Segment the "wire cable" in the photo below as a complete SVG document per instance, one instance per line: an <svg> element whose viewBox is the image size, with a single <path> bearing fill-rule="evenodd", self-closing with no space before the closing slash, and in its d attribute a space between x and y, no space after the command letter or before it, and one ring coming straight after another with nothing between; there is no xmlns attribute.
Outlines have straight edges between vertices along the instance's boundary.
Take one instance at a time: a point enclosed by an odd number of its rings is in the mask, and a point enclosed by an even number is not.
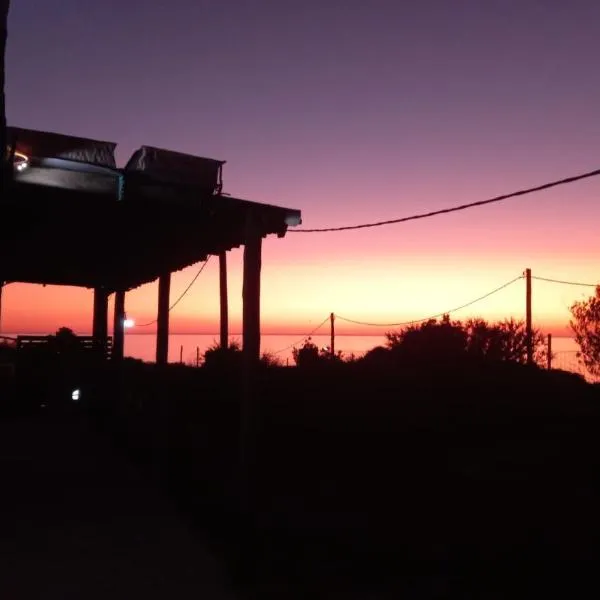
<svg viewBox="0 0 600 600"><path fill-rule="evenodd" d="M535 280L538 280L553 283L567 285L585 287L592 287L594 288L600 285L600 284L593 284L589 283L577 282L541 277L532 275L531 278Z"/></svg>
<svg viewBox="0 0 600 600"><path fill-rule="evenodd" d="M331 318L328 316L314 329L309 333L301 338L297 341L283 348L272 353L274 356L281 353L294 347L298 344L302 342L306 339L310 337L320 329Z"/></svg>
<svg viewBox="0 0 600 600"><path fill-rule="evenodd" d="M332 232L363 229L395 224L432 217L438 215L450 213L495 203L515 197L542 191L554 187L568 184L588 178L600 175L600 169L565 178L537 186L498 196L488 199L423 213L395 219L349 226L307 229L289 229L288 233L309 233Z"/></svg>
<svg viewBox="0 0 600 600"><path fill-rule="evenodd" d="M204 262L189 284L182 293L173 304L170 305L168 310L169 312L176 307L179 302L183 299L203 271L210 259L210 255ZM135 327L145 327L150 326L157 323L157 319L152 321L144 324L137 325L136 323Z"/></svg>
<svg viewBox="0 0 600 600"><path fill-rule="evenodd" d="M523 279L523 275L519 275L519 276L491 291L467 303L455 308L425 318L409 321L397 323L388 323L384 324L380 323L370 323L349 319L336 314L336 318L353 324L360 325L378 327L394 327L405 326L423 322L438 318L451 313L459 311L487 298L511 285L517 281Z"/></svg>

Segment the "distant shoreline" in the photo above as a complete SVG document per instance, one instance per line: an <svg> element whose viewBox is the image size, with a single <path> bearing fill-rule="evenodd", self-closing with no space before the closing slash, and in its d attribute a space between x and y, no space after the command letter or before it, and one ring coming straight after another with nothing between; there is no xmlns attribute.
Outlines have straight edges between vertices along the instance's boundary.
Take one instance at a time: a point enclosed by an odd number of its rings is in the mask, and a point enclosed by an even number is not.
<svg viewBox="0 0 600 600"><path fill-rule="evenodd" d="M277 337L295 336L302 337L330 337L330 333L317 333L310 335L300 332L290 332L288 333L260 333L264 336ZM174 331L169 333L170 336L220 336L220 332L187 332L185 333ZM385 337L385 332L378 334L340 333L336 332L335 337L353 337L376 338ZM21 335L52 335L56 332L1 332L0 335L8 337L13 337ZM145 336L156 335L156 332L126 332L126 336ZM574 336L566 335L553 335L553 339L574 339ZM235 337L242 336L243 332L231 332L228 337ZM91 336L92 332L76 332L76 335Z"/></svg>

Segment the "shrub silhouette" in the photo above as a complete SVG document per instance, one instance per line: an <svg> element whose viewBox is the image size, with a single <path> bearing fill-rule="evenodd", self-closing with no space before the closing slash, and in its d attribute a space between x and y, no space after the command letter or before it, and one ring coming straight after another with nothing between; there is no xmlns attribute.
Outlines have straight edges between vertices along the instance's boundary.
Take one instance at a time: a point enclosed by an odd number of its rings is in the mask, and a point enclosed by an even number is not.
<svg viewBox="0 0 600 600"><path fill-rule="evenodd" d="M320 362L320 354L318 346L312 342L312 338L308 337L300 348L293 348L292 354L295 362L298 367L308 367L316 365Z"/></svg>
<svg viewBox="0 0 600 600"><path fill-rule="evenodd" d="M466 355L468 343L468 333L459 321L452 322L447 314L439 321L432 319L418 325L411 325L396 332L390 332L386 333L388 347L401 361L422 362L443 362L459 360Z"/></svg>
<svg viewBox="0 0 600 600"><path fill-rule="evenodd" d="M203 358L203 366L210 369L229 370L241 369L243 364L243 352L241 344L237 341L232 341L227 348L222 348L219 343L215 341L205 352ZM263 367L272 368L284 366L282 362L276 355L270 353L263 353L260 359L260 363Z"/></svg>
<svg viewBox="0 0 600 600"><path fill-rule="evenodd" d="M222 347L216 340L205 352L203 356L203 366L210 369L240 369L242 365L242 349L239 341L233 341L226 347Z"/></svg>
<svg viewBox="0 0 600 600"><path fill-rule="evenodd" d="M52 350L66 357L73 357L82 351L82 345L77 335L69 328L65 327L60 327L54 335L50 337L50 345Z"/></svg>
<svg viewBox="0 0 600 600"><path fill-rule="evenodd" d="M490 324L481 318L467 320L464 326L468 336L468 353L472 356L494 361L508 361L526 364L527 360L527 343L526 326L524 321L512 318ZM539 330L534 329L532 333L533 341L534 359L535 363L541 363L545 360L547 355L544 337Z"/></svg>
<svg viewBox="0 0 600 600"><path fill-rule="evenodd" d="M317 345L312 342L312 338L308 337L300 348L293 348L292 353L295 362L298 367L303 368L334 363L339 363L343 361L343 354L340 350L333 356L328 348L319 349Z"/></svg>
<svg viewBox="0 0 600 600"><path fill-rule="evenodd" d="M600 376L600 285L595 288L595 296L592 296L586 300L574 303L570 308L573 318L570 322L570 326L575 335L576 341L580 348L578 355L580 360L591 374L596 376Z"/></svg>
<svg viewBox="0 0 600 600"><path fill-rule="evenodd" d="M525 322L513 318L491 324L480 318L472 318L465 322L451 321L449 315L444 315L441 320L433 319L417 325L411 325L400 330L386 333L387 348L396 359L406 363L453 363L466 360L482 360L494 362L506 361L525 364L527 357L527 339ZM539 363L546 359L546 351L544 338L539 330L533 330L534 360ZM365 360L387 360L381 349L377 349L377 355L373 351L366 356Z"/></svg>

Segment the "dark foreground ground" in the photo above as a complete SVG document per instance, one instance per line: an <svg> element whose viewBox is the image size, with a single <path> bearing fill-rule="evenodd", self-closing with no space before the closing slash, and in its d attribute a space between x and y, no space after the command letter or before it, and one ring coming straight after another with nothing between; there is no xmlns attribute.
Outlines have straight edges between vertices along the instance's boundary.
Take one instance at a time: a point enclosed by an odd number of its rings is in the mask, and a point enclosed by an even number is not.
<svg viewBox="0 0 600 600"><path fill-rule="evenodd" d="M19 533L11 579L17 583L19 573L41 572L40 578L65 577L70 558L45 563L39 548L29 561L26 548L46 543L38 530L51 519L53 503L61 507L63 518L94 534L87 538L89 554L130 546L127 561L114 558L107 572L131 571L131 581L151 589L142 572L160 578L160 563L168 573L154 597L185 597L192 585L214 586L219 577L198 540L206 543L240 596L260 598L534 598L557 594L580 598L598 597L597 566L600 553L600 390L568 375L508 366L487 366L388 373L351 367L312 370L276 369L264 371L257 382L253 415L249 492L243 497L237 482L240 381L236 374L175 367L163 370L139 364L81 378L89 435L71 422L3 425L2 455L12 456L11 489L29 471L28 482L2 500L22 521L39 511ZM180 539L166 538L171 529L145 499L153 486L160 486L177 508L178 517L168 516ZM55 446L45 459L24 469L11 453L14 447L29 456ZM75 568L82 581L100 581L102 573L89 565ZM77 456L60 464L78 465L74 472L55 468L56 461L72 452L77 447ZM75 557L73 539L62 527L57 539ZM35 439L35 453L22 439ZM140 587L135 596L152 596ZM96 589L97 597L116 597ZM106 470L123 474L111 480ZM113 530L116 543L104 534ZM82 484L72 484L73 472Z"/></svg>
<svg viewBox="0 0 600 600"><path fill-rule="evenodd" d="M185 598L230 599L235 597L226 588L224 574L217 563L176 514L171 503L104 439L91 431L85 420L74 415L42 413L5 419L0 424L0 598L8 600L53 599L148 599Z"/></svg>

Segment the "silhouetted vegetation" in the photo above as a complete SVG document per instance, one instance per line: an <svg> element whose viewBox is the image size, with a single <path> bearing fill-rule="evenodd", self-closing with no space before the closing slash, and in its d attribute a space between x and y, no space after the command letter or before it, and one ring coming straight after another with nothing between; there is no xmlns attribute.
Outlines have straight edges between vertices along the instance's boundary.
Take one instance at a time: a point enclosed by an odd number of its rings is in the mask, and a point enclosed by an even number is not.
<svg viewBox="0 0 600 600"><path fill-rule="evenodd" d="M243 361L242 345L237 341L230 342L229 346L224 349L216 340L206 351L203 356L203 367L214 370L225 371L236 371L242 368ZM263 353L261 357L261 365L268 368L280 367L284 364L275 354L269 353Z"/></svg>
<svg viewBox="0 0 600 600"><path fill-rule="evenodd" d="M164 367L133 361L89 365L77 374L84 406L95 425L112 436L116 444L169 490L177 505L226 562L240 589L264 597L324 597L331 588L351 599L384 587L392 597L411 597L420 578L460 588L457 598L493 580L494 590L549 589L553 565L593 556L598 532L597 504L600 499L595 483L600 463L597 434L600 417L600 389L576 375L522 366L522 325L515 321L492 326L478 320L462 324L445 319L389 334L387 347L376 347L356 362L335 361L336 368L270 368L259 373L252 398L249 488L240 489L238 475L243 384L230 365L240 365L240 345L223 350L213 346L203 369L174 365ZM308 365L332 365L329 358L313 344ZM48 371L38 390L55 388L62 375ZM21 369L20 394L30 392L31 370Z"/></svg>
<svg viewBox="0 0 600 600"><path fill-rule="evenodd" d="M573 316L570 325L580 349L578 356L589 372L593 375L600 376L600 286L596 286L595 295L586 300L574 303L570 309Z"/></svg>
<svg viewBox="0 0 600 600"><path fill-rule="evenodd" d="M292 351L293 358L296 365L301 368L313 368L319 365L335 363L340 363L343 359L343 353L340 351L332 355L330 348L319 348L309 336L299 348L294 347Z"/></svg>
<svg viewBox="0 0 600 600"><path fill-rule="evenodd" d="M77 335L69 328L65 327L60 327L54 335L49 337L49 349L59 354L72 357L80 353L83 349L80 341Z"/></svg>
<svg viewBox="0 0 600 600"><path fill-rule="evenodd" d="M284 364L281 358L277 354L269 352L266 352L261 355L261 363L264 367L271 368L278 368L284 366Z"/></svg>
<svg viewBox="0 0 600 600"><path fill-rule="evenodd" d="M270 369L259 378L253 398L252 487L242 496L236 482L240 435L240 380L208 369L143 365L130 370L117 389L109 376L87 396L107 427L144 467L161 474L176 499L227 562L240 585L268 597L267 583L281 595L281 587L309 594L326 586L356 591L363 584L404 592L415 573L440 577L439 566L474 584L492 564L503 574L494 585L508 587L520 583L518 565L529 567L532 556L545 565L571 557L584 557L592 551L598 498L591 485L600 466L597 437L600 409L599 390L576 375L531 368L510 360L458 361L452 368L426 361L401 370L395 362L388 368L369 368L369 356L394 357L392 348L374 349L357 364L339 363L336 369ZM453 353L464 335L451 324L447 328L451 342L442 341L438 347ZM587 489L586 495L573 495L573 489Z"/></svg>
<svg viewBox="0 0 600 600"><path fill-rule="evenodd" d="M242 365L242 349L239 341L231 341L227 347L222 347L216 340L205 352L203 358L203 366L209 369L240 369Z"/></svg>
<svg viewBox="0 0 600 600"><path fill-rule="evenodd" d="M334 364L338 364L343 361L378 368L395 368L399 369L424 365L444 365L449 368L467 362L477 364L483 362L509 362L525 364L527 359L527 338L525 324L522 320L508 319L492 323L480 318L475 318L464 321L450 319L449 315L445 315L440 319L433 319L417 324L407 326L399 330L386 333L386 346L377 346L358 359L354 356L346 357L339 351L332 357L329 348L319 348L310 337L306 339L303 345L293 349L293 356L296 366L305 369ZM544 336L535 328L532 333L532 341L534 360L537 364L545 364L547 352Z"/></svg>
<svg viewBox="0 0 600 600"><path fill-rule="evenodd" d="M452 321L448 315L444 315L440 320L433 319L417 325L411 325L396 332L386 333L388 348L396 353L404 360L423 362L444 362L461 360L467 358L492 361L506 361L525 364L527 352L527 336L524 322L513 319L490 323L480 318L470 319L463 323L459 320ZM532 338L535 362L542 362L545 357L545 340L539 330L534 330Z"/></svg>

